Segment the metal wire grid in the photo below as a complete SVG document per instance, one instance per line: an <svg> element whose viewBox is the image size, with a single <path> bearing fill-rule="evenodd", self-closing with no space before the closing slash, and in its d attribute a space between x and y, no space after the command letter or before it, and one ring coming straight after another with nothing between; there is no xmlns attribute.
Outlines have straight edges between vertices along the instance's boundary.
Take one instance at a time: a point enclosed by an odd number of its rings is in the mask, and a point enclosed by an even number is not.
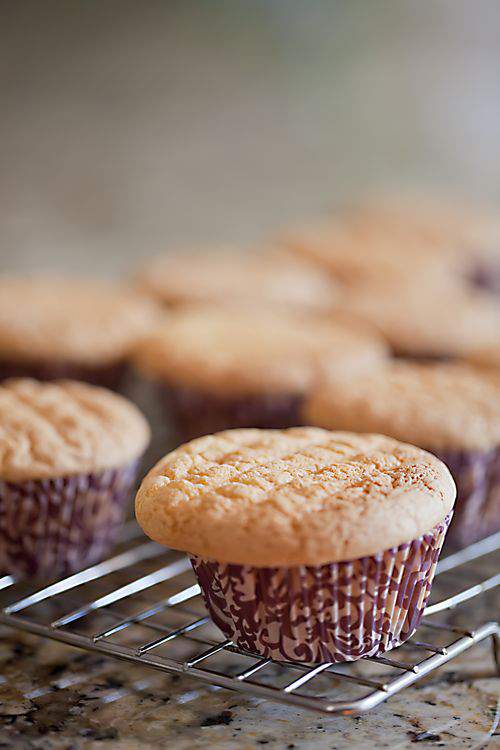
<svg viewBox="0 0 500 750"><path fill-rule="evenodd" d="M384 657L367 657L353 664L337 665L326 663L313 666L290 662L278 663L238 649L230 640L224 640L207 615L187 557L163 549L152 542L134 543L138 528L131 524L127 529L128 547L113 557L41 589L26 592L26 583L7 575L0 579L0 589L4 600L0 615L0 623L75 646L168 672L186 674L210 684L245 692L324 713L353 715L368 711L483 640L491 638L496 663L499 668L498 647L500 640L499 622L487 622L473 630L434 620L433 616L464 604L500 584L500 574L496 574L430 605L419 629L410 641ZM440 561L437 574L441 576L468 564L497 550L500 545L500 533ZM154 586L162 586L162 595L152 600L144 598Z"/></svg>

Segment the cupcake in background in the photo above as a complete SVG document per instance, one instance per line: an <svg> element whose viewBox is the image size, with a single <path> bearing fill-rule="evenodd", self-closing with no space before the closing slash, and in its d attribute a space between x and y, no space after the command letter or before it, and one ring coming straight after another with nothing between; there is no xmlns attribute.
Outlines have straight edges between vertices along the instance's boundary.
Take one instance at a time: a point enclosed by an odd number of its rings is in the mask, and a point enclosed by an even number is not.
<svg viewBox="0 0 500 750"><path fill-rule="evenodd" d="M445 244L441 245L438 252L435 242L425 237L413 236L409 231L406 237L387 230L384 223L348 212L283 234L280 243L292 255L325 271L336 281L348 289L357 287L368 288L372 285L415 285L442 289L462 284L459 276L453 273L453 267Z"/></svg>
<svg viewBox="0 0 500 750"><path fill-rule="evenodd" d="M168 323L138 347L135 360L139 371L147 378L160 383L160 390L180 441L229 428L242 427L282 428L299 424L300 407L305 395L319 378L333 372L349 373L374 367L386 357L386 347L378 336L362 327L313 317L236 308L231 310L206 307L171 313Z"/></svg>
<svg viewBox="0 0 500 750"><path fill-rule="evenodd" d="M494 296L480 291L427 285L421 285L416 279L406 284L381 283L358 287L345 293L339 306L342 311L374 327L387 341L395 357L420 360L441 360L467 357L478 348L497 346L500 339L500 305Z"/></svg>
<svg viewBox="0 0 500 750"><path fill-rule="evenodd" d="M365 656L377 656L402 643L413 634L423 614L454 502L455 486L447 468L435 457L419 449L379 435L357 435L310 428L297 428L284 431L234 430L194 440L164 457L144 478L136 498L136 517L146 534L158 542L189 553L212 621L240 648L278 661L323 662L353 661Z"/></svg>
<svg viewBox="0 0 500 750"><path fill-rule="evenodd" d="M303 419L306 423L330 429L349 430L368 433L376 431L418 446L435 454L450 468L457 487L457 499L454 516L448 537L449 541L459 548L500 530L500 382L464 364L456 363L428 363L392 362L377 371L367 371L362 376L340 379L316 389L303 406Z"/></svg>
<svg viewBox="0 0 500 750"><path fill-rule="evenodd" d="M27 379L5 381L0 387L0 573L53 577L80 569L101 559L116 540L136 477L139 461L149 441L149 428L144 418L132 403L112 392L82 383L70 381L43 383Z"/></svg>
<svg viewBox="0 0 500 750"><path fill-rule="evenodd" d="M160 313L152 301L121 285L92 280L80 280L57 277L34 277L28 278L0 277L0 379L11 377L31 377L43 380L62 378L72 378L116 389L121 387L127 368L127 361L136 342L160 321Z"/></svg>
<svg viewBox="0 0 500 750"><path fill-rule="evenodd" d="M376 223L395 239L400 238L404 252L406 248L405 242L419 240L429 243L435 247L436 252L445 253L447 261L463 279L489 291L500 294L500 223L497 210L489 210L461 199L403 189L395 193L383 192L365 199L353 213L368 225Z"/></svg>
<svg viewBox="0 0 500 750"><path fill-rule="evenodd" d="M204 253L187 252L167 255L151 260L136 279L139 289L166 305L173 308L203 304L222 306L241 306L289 310L294 309L305 312L324 312L332 309L336 299L336 288L334 282L323 273L307 264L296 261L290 257L271 248L268 253L256 253L206 248Z"/></svg>

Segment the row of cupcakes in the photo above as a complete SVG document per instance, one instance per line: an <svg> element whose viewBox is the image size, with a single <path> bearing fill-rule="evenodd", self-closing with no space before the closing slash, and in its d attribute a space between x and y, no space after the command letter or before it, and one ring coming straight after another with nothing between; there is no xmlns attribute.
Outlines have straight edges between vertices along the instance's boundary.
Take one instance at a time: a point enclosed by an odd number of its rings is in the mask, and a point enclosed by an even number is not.
<svg viewBox="0 0 500 750"><path fill-rule="evenodd" d="M115 384L136 344L167 314L175 316L192 307L214 307L230 316L234 308L252 314L286 315L362 322L379 333L397 356L434 359L479 357L494 364L499 358L500 302L471 282L480 278L494 290L500 271L500 222L488 215L477 214L461 206L394 200L390 203L378 200L340 213L307 229L288 232L260 251L237 252L234 248L175 253L150 261L128 284L46 277L16 278L0 277L0 375L38 374L43 377L81 375L86 379Z"/></svg>
<svg viewBox="0 0 500 750"><path fill-rule="evenodd" d="M264 309L227 310L228 305L257 299L251 273L246 288L236 262L230 265L223 253L199 263L193 256L162 258L140 276L141 287L177 313L170 328L144 344L138 358L142 373L159 382L171 416L184 439L230 427L283 427L302 423L361 432L380 432L427 449L441 457L451 469L458 486L457 508L449 540L459 547L500 530L500 381L496 374L500 361L500 301L494 293L500 291L500 223L493 217L464 208L420 199L411 201L373 201L300 230L285 234L280 245L311 270L323 271L334 286L330 291L331 311L328 317L301 319ZM317 296L316 314L326 306L318 289ZM225 275L231 279L232 292L224 291ZM274 252L273 263L283 263L284 256Z"/></svg>
<svg viewBox="0 0 500 750"><path fill-rule="evenodd" d="M451 465L460 490L454 537L460 544L494 531L498 525L498 389L494 372L499 360L500 308L497 298L473 288L467 280L480 276L474 270L479 262L488 280L495 277L495 235L470 218L440 221L431 211L410 213L373 206L332 219L326 228L284 240L282 248L251 256L219 253L204 257L174 256L151 263L130 287L102 282L41 278L0 280L0 376L71 377L117 387L130 361L147 380L155 381L180 440L235 427L281 428L306 423L351 430L382 432L436 451ZM463 359L485 368L472 370L471 364L423 363L400 367L390 354L415 360ZM387 413L379 414L378 388L386 388ZM349 404L346 387L352 387L351 408L343 412L336 403ZM413 429L400 429L408 411ZM284 247L302 259L289 259ZM400 387L406 397L391 397ZM320 396L323 404L313 409Z"/></svg>
<svg viewBox="0 0 500 750"><path fill-rule="evenodd" d="M314 425L330 429L381 433L428 450L440 457L450 467L458 488L457 508L449 537L455 546L463 546L500 530L500 373L460 361L413 361L387 358L383 341L367 331L348 325L279 319L233 312L229 320L221 311L196 310L185 313L154 340L146 342L138 358L145 376L158 379L160 395L181 441L231 428L245 427L280 428L298 425Z"/></svg>
<svg viewBox="0 0 500 750"><path fill-rule="evenodd" d="M214 307L231 315L234 308L251 314L288 315L360 322L376 330L397 356L434 359L477 357L494 365L499 359L500 300L479 286L495 288L500 274L500 224L495 217L444 204L394 199L390 202L375 200L302 229L285 233L264 250L242 253L233 248L175 253L150 261L128 284L46 277L16 278L0 277L0 376L32 375L42 377L77 376L106 385L118 383L135 346L168 314L175 316L192 307Z"/></svg>
<svg viewBox="0 0 500 750"><path fill-rule="evenodd" d="M469 358L491 363L498 343L497 302L467 288L463 262L428 270L426 261L415 275L393 265L389 277L333 284L330 279L278 256L235 262L226 285L217 274L199 284L198 296L183 299L179 289L167 316L137 292L87 282L13 281L0 336L7 343L0 358L12 368L44 364L40 374L48 379L61 372L101 382L102 371L134 359L140 372L158 381L183 433L191 435L242 425L280 427L304 423L317 426L286 430L246 429L220 433L185 444L160 461L141 484L136 503L138 521L153 539L189 553L214 622L241 647L275 659L338 661L383 653L411 636L423 613L455 499L455 483L439 455L452 470L459 492L453 537L461 544L495 530L499 514L499 379L493 368L482 371L462 362L404 362L387 357L390 352L428 359ZM140 457L150 439L148 425L135 407L120 396L82 383L15 380L0 386L0 566L9 572L54 574L74 570L103 556L116 536ZM345 299L367 299L368 292L392 303L395 338L369 314L350 310ZM431 315L421 285L424 278L445 309L452 298L458 302L444 323L437 303ZM411 289L417 317L406 327L407 346L399 347L401 324ZM297 284L272 284L280 269L293 267ZM312 292L290 298L290 290L307 278ZM442 332L457 322L457 339Z"/></svg>
<svg viewBox="0 0 500 750"><path fill-rule="evenodd" d="M150 373L165 375L178 369L186 384L193 378L210 380L211 372L187 373L197 367L196 358L205 369L211 356L214 370L230 367L241 353L241 364L235 363L236 378L244 377L245 367L253 357L270 367L280 359L284 365L294 350L297 359L310 357L311 366L319 356L326 361L335 348L338 361L359 346L361 352L381 353L384 345L398 355L413 359L466 359L485 367L498 368L500 361L500 305L494 296L457 290L447 295L415 285L412 289L379 290L359 288L328 314L304 315L304 308L292 302L287 310L265 305L265 294L258 304L258 288L252 290L256 300L252 306L249 298L229 309L223 304L188 305L179 310L165 312L149 299L127 287L95 281L35 277L27 279L0 278L0 377L32 376L41 379L72 377L114 387L118 387L129 361L147 360Z"/></svg>
<svg viewBox="0 0 500 750"><path fill-rule="evenodd" d="M429 453L385 436L339 432L309 427L284 430L241 429L198 438L168 454L145 476L136 498L137 519L147 534L156 541L189 553L208 609L215 624L239 647L272 659L331 663L381 654L405 641L415 631L423 614L455 500L455 486L446 465ZM91 385L69 381L46 383L20 378L0 386L0 568L12 574L51 577L76 570L101 558L115 540L141 455L149 439L148 425L135 407L119 395Z"/></svg>
<svg viewBox="0 0 500 750"><path fill-rule="evenodd" d="M361 432L378 432L421 446L440 456L451 469L458 487L457 511L450 538L462 545L499 530L500 481L500 377L463 363L443 362L413 362L385 359L384 344L361 329L283 317L279 328L276 318L233 312L229 320L221 311L198 310L183 314L154 339L142 345L137 357L143 371L160 380L160 392L169 409L164 419L175 417L179 441L229 428L249 426L280 428L303 424ZM12 453L7 441L5 451ZM36 417L35 402L31 414Z"/></svg>

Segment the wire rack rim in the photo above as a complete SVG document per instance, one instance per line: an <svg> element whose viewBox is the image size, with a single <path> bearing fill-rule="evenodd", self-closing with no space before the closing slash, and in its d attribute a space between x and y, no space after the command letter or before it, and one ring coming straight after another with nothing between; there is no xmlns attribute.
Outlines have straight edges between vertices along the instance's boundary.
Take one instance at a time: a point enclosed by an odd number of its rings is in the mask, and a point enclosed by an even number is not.
<svg viewBox="0 0 500 750"><path fill-rule="evenodd" d="M185 585L169 596L125 617L114 605L124 599L160 583L174 579L190 570L190 564L185 556L174 553L163 566L145 575L134 576L132 581L96 598L83 597L84 604L48 624L43 624L27 616L24 611L34 605L104 578L114 572L130 569L134 565L153 559L166 552L152 542L139 543L104 561L49 585L7 605L0 613L0 623L11 627L78 647L170 673L183 673L207 683L299 706L322 713L350 715L360 714L373 708L481 641L490 638L495 647L500 641L500 625L496 622L486 622L473 631L428 619L430 615L458 606L500 584L500 575L493 576L427 608L420 627L447 634L455 639L442 647L421 639L410 640L410 646L425 653L422 661L399 661L390 655L371 657L366 660L397 671L378 680L340 671L338 665L328 663L311 665L293 662L279 663L240 649L229 640L216 642L190 635L191 631L208 622L208 617L197 614L196 620L172 629L158 625L151 618L156 614L186 602L201 594L198 584ZM335 700L322 694L308 695L299 691L322 674L341 682L353 682L370 691L350 700ZM500 543L500 533L444 559L439 574L474 560L497 549ZM160 637L134 648L121 645L108 638L130 625L140 625L160 630ZM156 653L155 648L178 637L202 644L204 650L188 659L175 659ZM208 668L204 663L220 651L256 660L253 664L235 674ZM90 636L66 628L96 610L115 619L115 624ZM254 676L274 664L296 672L283 687L256 681ZM0 577L0 590L10 590L18 581L12 576ZM179 607L177 613L193 615Z"/></svg>

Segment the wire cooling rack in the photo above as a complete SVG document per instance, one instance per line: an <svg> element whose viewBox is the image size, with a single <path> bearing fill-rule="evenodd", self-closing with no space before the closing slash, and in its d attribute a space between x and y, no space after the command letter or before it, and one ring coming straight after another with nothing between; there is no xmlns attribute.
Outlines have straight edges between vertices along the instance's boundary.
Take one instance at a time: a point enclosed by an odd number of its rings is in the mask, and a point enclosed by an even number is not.
<svg viewBox="0 0 500 750"><path fill-rule="evenodd" d="M0 623L92 651L169 672L186 674L205 682L329 714L355 715L371 709L482 641L491 639L494 660L499 670L500 624L493 621L483 622L476 627L470 626L471 613L478 610L479 597L500 584L498 556L500 533L443 559L439 564L433 594L438 590L439 598L434 597L416 634L406 643L383 657L365 658L355 663L307 665L292 662L278 663L239 649L230 641L224 639L208 617L188 559L179 553L168 551L152 542L145 542L134 522L126 527L124 541L116 556L42 588L10 576L0 578ZM462 583L457 591L457 579Z"/></svg>

